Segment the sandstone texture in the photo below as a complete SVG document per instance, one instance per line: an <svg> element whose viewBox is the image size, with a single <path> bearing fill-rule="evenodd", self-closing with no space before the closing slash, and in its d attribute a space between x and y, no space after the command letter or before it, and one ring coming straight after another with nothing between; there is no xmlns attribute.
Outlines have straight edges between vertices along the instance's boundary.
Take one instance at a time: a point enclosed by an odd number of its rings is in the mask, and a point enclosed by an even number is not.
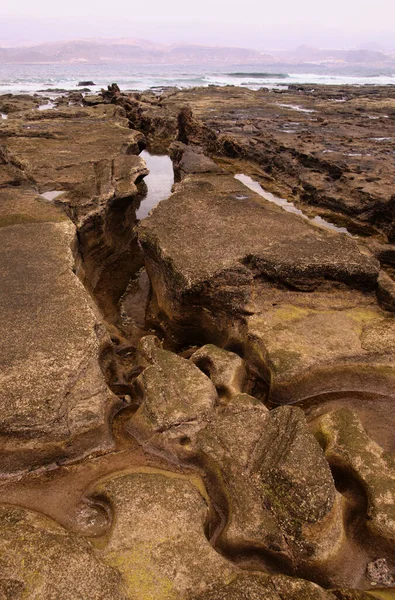
<svg viewBox="0 0 395 600"><path fill-rule="evenodd" d="M224 88L212 87L166 92L157 100L143 96L131 115L139 113L139 121L145 121L145 116L155 114L156 119L165 119L170 125L156 130L152 115L144 133L171 138L174 133L170 123L181 115L180 140L185 143L202 145L209 153L224 157L237 172L248 172L256 175L266 188L294 201L315 209L322 215L334 214L351 228L368 232L375 227L393 239L394 200L391 177L394 159L393 154L395 92L392 87L321 86L289 86L288 90L261 90L256 92L232 86ZM155 101L158 107L154 114Z"/></svg>
<svg viewBox="0 0 395 600"><path fill-rule="evenodd" d="M169 199L162 202L139 227L139 239L144 251L146 265L153 287L151 310L153 320L177 343L210 341L229 348L236 344L265 372L271 391L271 398L277 402L295 401L315 394L350 389L381 390L387 393L394 389L394 319L377 304L378 262L364 247L348 236L328 231L269 204L228 175L187 175Z"/></svg>
<svg viewBox="0 0 395 600"><path fill-rule="evenodd" d="M106 201L136 192L135 182L147 172L141 159L130 153L138 151L139 134L134 134L111 114L106 120L105 115L67 109L63 117L53 111L31 112L27 120L25 99L15 98L16 105L21 110L3 124L0 133L1 147L0 230L2 258L1 263L2 286L0 291L2 314L1 374L0 379L2 473L8 473L75 458L91 452L110 451L114 445L109 421L120 400L108 389L101 365L101 357L110 346L110 339L99 312L74 271L84 269L77 242L77 229L66 213L73 215L76 223L89 221L86 210L96 215ZM60 197L66 212L53 203ZM45 192L61 192L47 197Z"/></svg>
<svg viewBox="0 0 395 600"><path fill-rule="evenodd" d="M303 87L257 92L235 87L124 93L114 83L97 95L81 88L71 92L48 90L36 95L0 96L0 169L0 301L2 324L0 363L0 600L389 600L395 591L395 474L393 408L395 397L395 256L392 134L395 109L394 87ZM150 196L156 166L164 154L173 161L174 186Z"/></svg>

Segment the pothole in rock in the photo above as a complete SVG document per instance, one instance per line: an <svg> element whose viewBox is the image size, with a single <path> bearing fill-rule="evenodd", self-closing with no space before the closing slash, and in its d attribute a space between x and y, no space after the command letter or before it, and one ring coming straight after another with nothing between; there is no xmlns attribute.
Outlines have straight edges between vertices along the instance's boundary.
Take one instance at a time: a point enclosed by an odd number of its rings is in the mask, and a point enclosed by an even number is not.
<svg viewBox="0 0 395 600"><path fill-rule="evenodd" d="M168 155L155 155L143 150L140 155L145 161L150 172L144 179L147 189L146 194L142 197L140 206L136 213L137 219L142 219L148 216L150 210L156 206L161 201L170 196L172 187L174 183L174 174L172 161Z"/></svg>
<svg viewBox="0 0 395 600"><path fill-rule="evenodd" d="M317 215L312 220L292 203L271 193L264 190L260 184L249 176L244 174L236 174L235 178L241 182L247 187L258 194L265 199L279 206L284 210L291 213L296 214L318 226L340 233L344 233L349 236L351 236L350 232L344 227L339 227Z"/></svg>

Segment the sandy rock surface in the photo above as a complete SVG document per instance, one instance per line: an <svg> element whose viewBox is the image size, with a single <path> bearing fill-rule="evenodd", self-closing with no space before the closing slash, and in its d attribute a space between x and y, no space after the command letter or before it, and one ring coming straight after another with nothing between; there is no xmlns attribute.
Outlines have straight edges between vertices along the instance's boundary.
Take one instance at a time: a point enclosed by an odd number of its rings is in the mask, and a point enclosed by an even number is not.
<svg viewBox="0 0 395 600"><path fill-rule="evenodd" d="M115 83L96 97L80 89L64 95L0 96L0 110L9 118L0 120L0 300L2 327L0 362L0 599L137 600L385 600L393 597L395 585L394 451L395 351L394 227L391 142L395 96L392 88L326 88L252 92L234 87L123 94ZM152 154L170 154L174 171L173 191L139 223L136 213L141 202L151 202L147 165L139 154L148 142ZM241 173L253 177L252 190L233 176ZM277 207L268 191L283 197Z"/></svg>

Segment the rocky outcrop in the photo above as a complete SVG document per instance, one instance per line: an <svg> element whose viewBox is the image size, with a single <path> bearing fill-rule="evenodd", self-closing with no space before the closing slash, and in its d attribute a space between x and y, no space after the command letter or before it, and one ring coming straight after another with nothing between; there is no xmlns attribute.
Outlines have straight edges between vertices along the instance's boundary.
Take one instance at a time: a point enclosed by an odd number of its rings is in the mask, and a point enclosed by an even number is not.
<svg viewBox="0 0 395 600"><path fill-rule="evenodd" d="M2 331L0 391L2 472L11 472L61 460L74 458L93 451L108 451L113 445L109 424L109 419L118 401L107 388L99 364L100 355L109 341L102 323L82 285L73 273L74 263L71 247L75 239L75 228L59 209L38 200L36 192L1 189L0 194L2 225L0 232L2 254L0 303L3 322Z"/></svg>
<svg viewBox="0 0 395 600"><path fill-rule="evenodd" d="M330 215L353 230L373 234L376 227L392 239L394 224L394 198L390 177L394 167L391 146L394 133L393 114L394 94L388 87L377 88L373 95L368 88L324 86L313 89L309 86L270 91L265 89L254 91L230 86L226 88L210 86L206 88L165 93L160 100L158 112L172 112L179 117L179 132L184 143L203 145L207 153L227 157L227 165L236 173L241 171L257 177L269 191L307 206L322 215Z"/></svg>
<svg viewBox="0 0 395 600"><path fill-rule="evenodd" d="M74 460L88 454L108 452L115 448L110 423L114 413L120 406L120 400L111 392L106 383L104 357L112 352L110 338L102 318L75 271L89 281L88 289L94 294L106 260L115 262L106 229L108 206L117 199L137 193L136 183L148 172L142 159L134 155L142 134L135 134L115 117L111 106L106 116L87 110L67 108L55 118L33 115L30 121L19 112L1 127L0 223L2 284L0 294L3 322L3 342L1 349L0 401L2 418L0 427L2 475L36 468L42 465ZM92 267L93 237L101 242L101 260L99 267ZM77 228L62 209L55 207L54 201L62 205L74 220ZM79 252L77 237L84 242L84 252ZM129 281L127 276L120 297Z"/></svg>
<svg viewBox="0 0 395 600"><path fill-rule="evenodd" d="M200 146L190 146L186 145L181 142L174 142L170 147L170 155L173 162L175 177L175 181L181 181L187 175L204 173L221 172L221 170L214 161L206 156Z"/></svg>
<svg viewBox="0 0 395 600"><path fill-rule="evenodd" d="M2 285L0 291L4 344L0 350L0 490L0 598L28 598L176 600L380 600L391 597L395 579L393 492L394 468L391 417L395 370L395 322L393 316L393 251L383 236L362 241L270 204L230 175L240 157L249 158L246 167L260 172L259 158L273 150L273 140L260 138L262 111L255 101L267 95L227 89L214 110L225 111L230 98L234 104L234 123L207 124L205 92L211 98L218 91L192 92L193 110L186 105L181 92L123 94L115 83L95 98L73 93L54 99L37 112L38 98L7 98L14 105L0 122L0 243ZM147 141L158 145L169 144L177 182L172 193L137 226L136 209L143 193L146 164L137 154ZM302 149L295 143L291 156L301 187L325 174L330 189L345 176L338 163L313 155L306 139ZM250 97L250 117L239 132L239 101ZM352 221L382 227L373 217L376 205ZM274 154L273 165L288 164L289 150Z"/></svg>
<svg viewBox="0 0 395 600"><path fill-rule="evenodd" d="M137 364L145 369L136 381L136 385L143 398L141 408L134 418L142 421L141 428L147 427L150 433L155 432L162 432L181 424L198 420L204 420L213 409L217 396L216 389L210 380L193 364L171 352L162 349L159 344L159 340L153 336L142 338L137 349Z"/></svg>
<svg viewBox="0 0 395 600"><path fill-rule="evenodd" d="M169 199L161 203L139 227L139 237L153 289L149 315L152 323L178 344L212 342L229 349L237 347L263 372L271 388L271 399L277 402L293 401L326 392L356 389L391 392L394 380L393 349L394 327L393 319L379 307L374 292L377 287L378 262L348 236L328 232L266 203L245 187L226 175L209 174L186 177Z"/></svg>
<svg viewBox="0 0 395 600"><path fill-rule="evenodd" d="M141 399L141 406L128 425L128 430L157 452L167 455L174 462L186 461L201 467L207 475L216 500L226 515L226 526L216 530L211 528L216 543L224 552L234 555L241 551L261 551L271 560L278 560L290 569L303 573L312 567L317 571L337 555L345 542L340 499L336 493L328 465L315 439L308 430L301 409L285 406L270 413L259 401L247 394L232 390L236 361L238 373L245 368L241 359L232 353L206 346L194 353L188 361L158 347L158 341L151 336L142 339L138 348L139 364L146 367L136 381ZM196 368L194 362L205 370L219 388L230 390L230 398L219 398L209 378ZM203 359L210 357L211 369Z"/></svg>
<svg viewBox="0 0 395 600"><path fill-rule="evenodd" d="M68 201L70 208L79 218L90 213L102 203L108 201L114 197L121 198L136 193L135 183L147 174L144 162L135 155L139 153L142 134L129 130L126 119L122 120L114 115L114 107L110 106L103 113L94 109L76 109L69 107L59 115L53 110L49 110L35 116L34 120L11 120L0 130L0 139L6 139L4 143L9 159L20 168L30 180L36 184L40 193L56 190L68 192Z"/></svg>
<svg viewBox="0 0 395 600"><path fill-rule="evenodd" d="M366 526L373 535L380 538L393 549L395 536L395 514L394 505L395 483L395 456L391 453L386 454L365 432L357 415L346 409L341 409L327 414L319 421L317 434L323 445L326 456L331 465L346 472L348 476L356 479L363 488L367 498Z"/></svg>

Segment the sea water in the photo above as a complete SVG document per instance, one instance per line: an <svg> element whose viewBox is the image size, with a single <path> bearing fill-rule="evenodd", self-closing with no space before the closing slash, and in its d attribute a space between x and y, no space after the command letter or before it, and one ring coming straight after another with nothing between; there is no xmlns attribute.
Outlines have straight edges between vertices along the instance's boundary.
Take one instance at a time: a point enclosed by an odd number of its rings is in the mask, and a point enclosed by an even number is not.
<svg viewBox="0 0 395 600"><path fill-rule="evenodd" d="M145 65L105 63L99 64L75 63L71 64L0 64L0 94L9 93L34 93L49 89L75 90L80 81L93 81L95 85L89 86L93 93L114 82L118 83L122 90L133 90L140 91L149 89L158 90L168 87L189 88L199 86L220 85L218 86L234 85L256 90L262 87L285 89L291 84L358 85L368 84L375 85L395 84L395 73L385 69L374 69L366 67L348 68L324 67L309 65L306 72L306 65L228 65L224 66L204 65Z"/></svg>

